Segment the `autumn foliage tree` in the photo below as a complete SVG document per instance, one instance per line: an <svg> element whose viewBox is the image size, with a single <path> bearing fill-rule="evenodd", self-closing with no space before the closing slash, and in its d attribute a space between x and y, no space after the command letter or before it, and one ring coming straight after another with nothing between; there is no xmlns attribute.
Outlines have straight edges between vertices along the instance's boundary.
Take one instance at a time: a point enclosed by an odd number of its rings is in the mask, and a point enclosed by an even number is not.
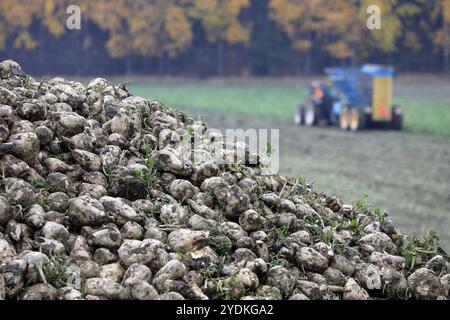
<svg viewBox="0 0 450 320"><path fill-rule="evenodd" d="M436 12L437 18L441 17L442 21L443 27L436 35L435 42L438 46L442 48L444 57L444 68L447 73L450 72L450 64L449 60L450 56L450 0L442 0L438 2L438 9Z"/></svg>
<svg viewBox="0 0 450 320"><path fill-rule="evenodd" d="M270 0L271 18L279 23L292 40L292 44L299 52L310 52L314 44L334 58L341 59L353 58L353 61L361 60L374 51L390 52L395 50L395 43L401 32L401 25L394 9L395 0L364 0L360 1L338 0L329 1L313 0ZM381 9L382 17L382 28L378 30L372 30L366 27L367 16L367 8L374 5Z"/></svg>
<svg viewBox="0 0 450 320"><path fill-rule="evenodd" d="M132 54L162 59L166 56L173 58L190 46L193 36L191 26L191 22L188 18L186 8L188 0L136 0L132 1L122 0L115 1L101 0L86 1L88 18L110 35L106 44L107 50L113 58L119 58L128 57Z"/></svg>
<svg viewBox="0 0 450 320"><path fill-rule="evenodd" d="M22 57L27 61L51 54L44 49L42 43L73 49L72 61L100 52L97 57L108 59L110 64L123 62L127 71L132 73L132 61L138 61L135 66L141 66L143 61L155 61L154 65L176 64L179 68L208 69L210 74L226 74L230 56L239 57L238 62L242 71L258 50L273 50L268 54L259 54L258 57L271 57L275 62L277 57L284 56L284 72L313 71L320 72L322 68L331 64L358 64L367 60L385 63L397 62L401 67L416 68L420 63L424 64L423 70L430 68L449 71L450 47L450 0L235 0L81 0L75 3L81 7L83 29L77 33L71 32L66 28L67 6L74 4L69 0L0 0L0 55L12 55ZM371 12L370 7L379 8L381 28L372 29L367 27L367 20ZM199 49L199 41L203 41L200 47L211 48L211 59L195 59L197 65L193 66L192 53ZM270 24L267 34L262 34L261 27Z"/></svg>
<svg viewBox="0 0 450 320"><path fill-rule="evenodd" d="M207 35L207 40L217 46L217 73L222 76L224 67L224 48L225 44L248 44L250 39L251 25L245 25L239 20L239 16L242 10L250 6L250 0L192 0L189 12L191 17L200 21Z"/></svg>
<svg viewBox="0 0 450 320"><path fill-rule="evenodd" d="M31 50L37 47L37 42L30 36L29 29L33 22L34 16L38 14L42 9L40 4L36 2L30 3L30 1L22 0L17 1L13 0L5 0L0 2L0 11L1 15L0 24L0 49L4 49L8 38L13 38L13 45L15 49L22 49Z"/></svg>
<svg viewBox="0 0 450 320"><path fill-rule="evenodd" d="M134 53L145 56L156 57L160 57L166 54L172 58L190 46L192 39L191 23L187 18L185 6L188 1L182 0L156 0L152 1L140 0L129 1L123 0L112 1L106 0L93 0L86 1L88 17L103 30L109 32L109 39L106 45L112 57L123 57L130 53Z"/></svg>

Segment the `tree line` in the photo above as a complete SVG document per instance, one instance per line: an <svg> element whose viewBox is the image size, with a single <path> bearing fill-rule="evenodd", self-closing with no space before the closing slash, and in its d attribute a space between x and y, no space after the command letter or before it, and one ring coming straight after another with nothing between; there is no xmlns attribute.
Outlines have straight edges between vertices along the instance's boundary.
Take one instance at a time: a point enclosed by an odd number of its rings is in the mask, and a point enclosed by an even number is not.
<svg viewBox="0 0 450 320"><path fill-rule="evenodd" d="M146 74L196 76L201 77L231 75L277 76L321 73L324 67L354 65L366 62L392 64L403 72L449 72L450 42L450 0L81 0L76 2L69 0L0 0L0 58L14 58L35 74L62 73L83 75L96 74ZM68 6L79 5L81 16L80 30L70 30L67 26ZM368 18L374 18L368 8L372 6L379 8L380 28L372 29L367 26Z"/></svg>

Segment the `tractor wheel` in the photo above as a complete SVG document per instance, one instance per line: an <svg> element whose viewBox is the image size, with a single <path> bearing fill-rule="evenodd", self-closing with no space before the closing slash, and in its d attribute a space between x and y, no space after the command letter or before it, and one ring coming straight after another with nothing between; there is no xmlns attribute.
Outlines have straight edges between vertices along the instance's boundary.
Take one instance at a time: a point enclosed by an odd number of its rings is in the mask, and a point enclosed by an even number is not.
<svg viewBox="0 0 450 320"><path fill-rule="evenodd" d="M305 107L302 105L298 107L294 115L294 123L297 125L303 125L305 122Z"/></svg>
<svg viewBox="0 0 450 320"><path fill-rule="evenodd" d="M352 108L350 111L350 122L349 129L354 132L362 129L366 128L367 121L366 120L366 115L363 110L361 110L356 108Z"/></svg>
<svg viewBox="0 0 450 320"><path fill-rule="evenodd" d="M339 115L339 125L342 130L347 130L349 129L350 121L350 109L347 107L346 107L342 109Z"/></svg>
<svg viewBox="0 0 450 320"><path fill-rule="evenodd" d="M304 121L305 125L310 127L313 126L317 125L318 121L318 117L319 115L315 107L306 107L304 111Z"/></svg>
<svg viewBox="0 0 450 320"><path fill-rule="evenodd" d="M402 130L403 124L403 115L402 111L398 106L394 106L392 109L392 118L390 126L392 130Z"/></svg>

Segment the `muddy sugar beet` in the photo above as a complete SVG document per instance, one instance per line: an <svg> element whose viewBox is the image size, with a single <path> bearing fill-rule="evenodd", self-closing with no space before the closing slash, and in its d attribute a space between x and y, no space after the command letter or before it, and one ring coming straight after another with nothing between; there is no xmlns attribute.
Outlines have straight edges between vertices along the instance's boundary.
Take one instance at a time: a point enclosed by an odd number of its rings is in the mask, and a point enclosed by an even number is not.
<svg viewBox="0 0 450 320"><path fill-rule="evenodd" d="M344 204L336 197L329 197L317 192L303 180L262 174L263 165L227 164L216 160L212 153L230 156L229 152L248 152L241 144L217 153L217 141L208 135L194 151L206 155L203 161L191 161L191 152L185 138L192 134L205 135L206 127L183 113L154 101L132 96L123 86L116 86L103 79L95 79L86 86L59 78L39 82L26 75L18 64L12 61L0 62L0 152L1 162L0 207L0 299L58 299L62 300L131 299L197 299L235 299L250 300L273 299L309 300L322 299L448 299L450 281L448 256L439 246L437 237L432 233L421 239L401 234L384 213L361 204L355 206Z"/></svg>

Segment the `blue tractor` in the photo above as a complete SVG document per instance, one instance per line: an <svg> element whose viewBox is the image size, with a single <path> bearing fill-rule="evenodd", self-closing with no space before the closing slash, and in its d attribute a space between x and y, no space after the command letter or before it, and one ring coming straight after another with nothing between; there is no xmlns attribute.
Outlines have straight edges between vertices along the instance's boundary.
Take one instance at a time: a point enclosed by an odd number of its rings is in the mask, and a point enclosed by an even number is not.
<svg viewBox="0 0 450 320"><path fill-rule="evenodd" d="M355 131L368 128L381 128L397 130L401 130L403 121L402 109L392 105L394 71L392 67L378 65L366 64L359 68L337 68L327 69L328 81L313 81L310 86L310 94L306 104L298 107L293 118L296 124L309 126L324 125L338 125L341 129Z"/></svg>

